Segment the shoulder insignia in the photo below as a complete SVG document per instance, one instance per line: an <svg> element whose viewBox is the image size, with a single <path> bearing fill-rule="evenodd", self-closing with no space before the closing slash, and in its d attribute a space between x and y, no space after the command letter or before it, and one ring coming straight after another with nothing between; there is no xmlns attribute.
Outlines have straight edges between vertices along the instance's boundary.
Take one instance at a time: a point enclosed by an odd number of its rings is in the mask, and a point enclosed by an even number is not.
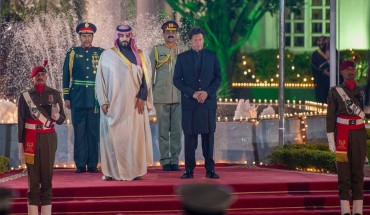
<svg viewBox="0 0 370 215"><path fill-rule="evenodd" d="M72 51L73 49L73 47L69 48L67 51L68 53Z"/></svg>

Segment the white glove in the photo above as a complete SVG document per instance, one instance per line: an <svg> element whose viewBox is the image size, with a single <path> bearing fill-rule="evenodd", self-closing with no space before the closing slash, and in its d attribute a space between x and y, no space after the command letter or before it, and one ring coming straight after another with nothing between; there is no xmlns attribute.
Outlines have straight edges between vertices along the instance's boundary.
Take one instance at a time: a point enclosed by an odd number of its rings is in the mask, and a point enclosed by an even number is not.
<svg viewBox="0 0 370 215"><path fill-rule="evenodd" d="M334 132L330 132L332 133L327 133L327 137L330 151L335 152L336 150L335 145Z"/></svg>
<svg viewBox="0 0 370 215"><path fill-rule="evenodd" d="M52 111L51 118L56 121L58 120L60 116L59 111L60 113L60 108L58 103L54 104L52 106Z"/></svg>
<svg viewBox="0 0 370 215"><path fill-rule="evenodd" d="M25 164L25 160L24 149L23 143L18 143L18 157L21 163L20 162L21 166L23 164Z"/></svg>

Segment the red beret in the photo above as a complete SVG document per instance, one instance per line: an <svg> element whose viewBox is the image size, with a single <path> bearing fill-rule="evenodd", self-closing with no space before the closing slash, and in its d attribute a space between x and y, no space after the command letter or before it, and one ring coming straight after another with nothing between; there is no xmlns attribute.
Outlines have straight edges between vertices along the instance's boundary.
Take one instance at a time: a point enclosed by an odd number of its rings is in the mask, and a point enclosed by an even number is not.
<svg viewBox="0 0 370 215"><path fill-rule="evenodd" d="M356 63L355 62L350 60L345 60L347 61L342 62L340 66L340 70L343 70L349 67L354 67L354 68L356 67Z"/></svg>
<svg viewBox="0 0 370 215"><path fill-rule="evenodd" d="M39 72L46 72L46 69L45 68L48 63L48 61L46 60L44 60L43 66L37 66L32 69L30 76L30 78L32 78Z"/></svg>

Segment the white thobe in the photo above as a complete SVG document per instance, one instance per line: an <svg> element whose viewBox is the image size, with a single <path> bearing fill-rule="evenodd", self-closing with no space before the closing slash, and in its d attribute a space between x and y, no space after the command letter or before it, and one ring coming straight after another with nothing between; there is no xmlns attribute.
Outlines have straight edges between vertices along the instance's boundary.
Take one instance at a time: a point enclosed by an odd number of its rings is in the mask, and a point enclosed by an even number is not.
<svg viewBox="0 0 370 215"><path fill-rule="evenodd" d="M148 95L143 114L139 114L135 106L137 100L136 95L138 94L142 80L143 72L142 68L134 64L130 67L113 49L107 49L101 54L96 77L96 92L100 107L104 104L109 104L109 108L106 116L101 109L100 116L100 139L101 169L104 175L119 180L132 180L136 177L142 176L147 173L147 166L153 164L153 158L152 141L149 120L149 115L155 115L155 112L152 101L152 92L151 87L148 87ZM148 69L149 77L147 80L151 80L151 70L150 61L146 57L146 64ZM148 86L152 86L149 82Z"/></svg>

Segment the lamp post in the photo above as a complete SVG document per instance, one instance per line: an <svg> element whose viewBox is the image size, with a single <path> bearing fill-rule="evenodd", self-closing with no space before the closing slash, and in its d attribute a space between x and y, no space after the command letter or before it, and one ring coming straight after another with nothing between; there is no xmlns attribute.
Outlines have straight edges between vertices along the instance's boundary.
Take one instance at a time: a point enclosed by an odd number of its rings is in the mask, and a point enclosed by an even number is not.
<svg viewBox="0 0 370 215"><path fill-rule="evenodd" d="M285 131L284 102L284 71L285 49L285 0L280 0L279 5L280 9L279 18L279 35L280 33L279 42L279 147L282 147L285 143Z"/></svg>

